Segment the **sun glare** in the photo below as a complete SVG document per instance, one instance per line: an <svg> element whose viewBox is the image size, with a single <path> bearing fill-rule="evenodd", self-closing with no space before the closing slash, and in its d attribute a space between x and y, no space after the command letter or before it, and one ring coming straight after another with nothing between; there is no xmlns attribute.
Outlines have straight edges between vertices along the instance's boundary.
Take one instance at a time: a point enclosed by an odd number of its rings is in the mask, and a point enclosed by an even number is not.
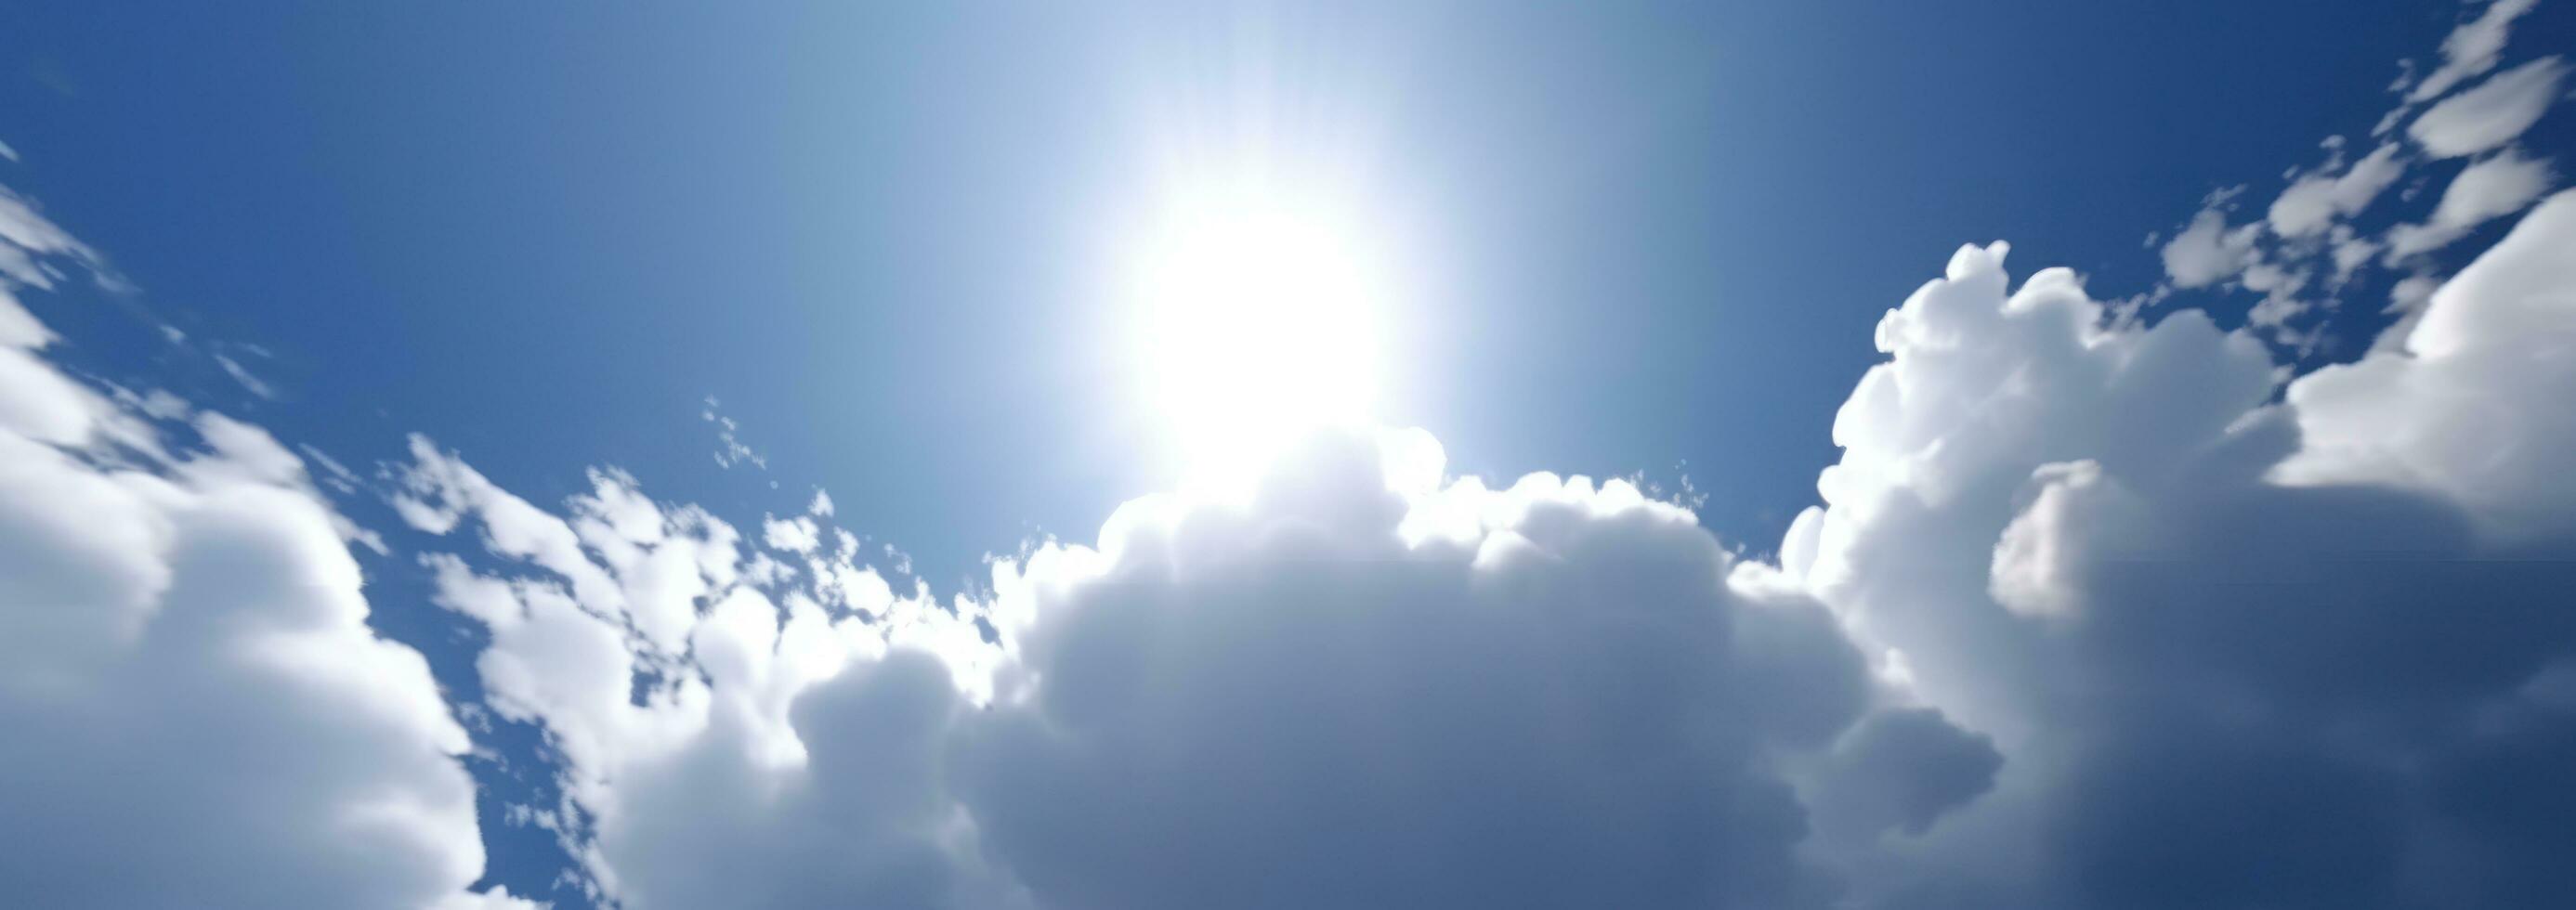
<svg viewBox="0 0 2576 910"><path fill-rule="evenodd" d="M1319 199L1252 187L1228 187L1186 195L1159 224L1138 269L1143 323L1141 363L1149 397L1177 443L1187 480L1203 485L1232 485L1246 480L1291 439L1320 427L1365 422L1380 378L1381 313L1389 289L1375 248L1352 220Z"/></svg>

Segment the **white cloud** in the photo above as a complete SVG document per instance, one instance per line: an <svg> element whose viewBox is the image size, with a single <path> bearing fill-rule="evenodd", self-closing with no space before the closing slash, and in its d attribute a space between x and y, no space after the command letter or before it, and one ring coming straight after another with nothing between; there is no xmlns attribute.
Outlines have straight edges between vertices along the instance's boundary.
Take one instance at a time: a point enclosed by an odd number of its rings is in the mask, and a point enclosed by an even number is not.
<svg viewBox="0 0 2576 910"><path fill-rule="evenodd" d="M1279 468L1249 507L1150 497L1125 506L1103 527L1097 548L1051 545L996 568L991 598L944 605L877 586L873 605L838 606L820 583L772 595L706 575L690 640L692 665L633 702L628 679L658 658L622 632L625 604L586 609L544 574L509 579L436 558L441 603L492 626L482 672L498 713L542 721L567 758L569 792L597 823L591 871L629 906L791 906L836 901L912 906L1193 906L1255 892L1290 907L1583 893L1621 904L1815 905L1830 893L1838 864L1801 853L1806 801L1828 808L1835 836L1865 846L1886 831L1924 832L1992 779L1993 748L1932 710L1900 707L1823 611L1764 566L1737 562L1687 514L1628 485L1535 475L1506 490L1443 480L1438 446L1419 433L1323 440ZM472 472L427 447L411 471L452 479ZM984 644L978 620L1000 633L1001 647Z"/></svg>
<svg viewBox="0 0 2576 910"><path fill-rule="evenodd" d="M1864 562L1875 552L1853 535L1894 533L1887 559L1957 559L1967 594L1983 600L1993 546L2015 511L2015 498L2032 473L2047 464L2092 458L2111 470L2177 461L2272 392L2272 360L2252 337L2221 332L2198 311L2182 311L2149 328L2112 332L2098 328L2100 313L2069 270L2043 270L2008 297L1999 247L1961 249L1943 278L1918 291L1879 325L1879 347L1894 357L1866 375L1836 416L1833 440L1845 450L1841 462L1819 476L1819 491L1831 507L1799 522L1815 542L1793 548L1805 555L1784 565L1830 591L1880 575ZM1953 540L1932 529L1903 529L1901 523L1927 510L1974 509L1984 529ZM1978 674L1916 660L1915 667L1973 680ZM1937 622L1935 615L1890 607L1918 622ZM1845 597L1846 607L1872 610Z"/></svg>
<svg viewBox="0 0 2576 910"><path fill-rule="evenodd" d="M2509 147L2501 154L2473 163L2461 172L2446 189L2433 215L2433 222L2443 224L2474 224L2519 211L2545 192L2552 179L2547 160L2527 158Z"/></svg>
<svg viewBox="0 0 2576 910"><path fill-rule="evenodd" d="M1852 749L1903 753L1854 759L1890 776L1830 774L1826 757L1876 699L1864 661L1813 603L1784 587L1767 567L1737 563L1680 508L1648 500L1633 486L1536 475L1498 492L1471 480L1442 486L1438 446L1419 434L1378 448L1329 439L1282 468L1248 511L1149 501L1131 503L1103 529L1099 549L999 577L997 611L1017 652L982 722L964 729L957 783L989 846L1043 902L1056 906L1197 907L1252 893L1279 906L1487 906L1532 900L1626 906L1801 906L1821 903L1835 867L1800 855L1806 800L1831 798L1863 833L1921 828L1986 786L1990 746L1933 715L1934 737L1862 735Z"/></svg>
<svg viewBox="0 0 2576 910"><path fill-rule="evenodd" d="M739 534L735 529L695 506L665 509L640 495L631 476L613 469L591 472L592 493L570 499L571 518L555 516L498 487L454 455L442 452L429 439L415 436L411 441L412 464L397 475L402 487L391 502L414 528L434 534L448 533L469 515L479 520L485 550L493 556L532 564L568 584L569 603L594 615L611 616L640 637L638 646L665 664L682 653L696 618L697 600L709 587L733 584L737 567L733 554Z"/></svg>
<svg viewBox="0 0 2576 910"><path fill-rule="evenodd" d="M2422 317L2404 336L2402 349L2321 371L2290 387L2307 446L2282 468L2284 477L2302 483L2381 483L2423 488L2460 503L2499 532L2519 537L2561 531L2576 517L2576 484L2567 481L2576 444L2576 410L2565 406L2576 389L2576 368L2566 357L2576 346L2576 238L2576 193L2559 193L2528 214L2509 236L2433 293Z"/></svg>
<svg viewBox="0 0 2576 910"><path fill-rule="evenodd" d="M2339 219L2356 215L2402 174L2405 164L2397 158L2401 148L2395 143L2382 144L2339 177L2321 173L2303 176L2280 194L2266 213L2273 231L2281 237L2298 238L2322 233Z"/></svg>
<svg viewBox="0 0 2576 910"><path fill-rule="evenodd" d="M768 467L767 459L739 439L739 425L734 419L719 412L720 401L712 395L705 398L702 419L717 426L719 447L714 453L714 459L720 467L730 469L740 464L747 463L764 470Z"/></svg>
<svg viewBox="0 0 2576 910"><path fill-rule="evenodd" d="M2557 57L2545 57L2495 75L2479 85L2442 101L2420 115L2408 128L2409 134L2434 158L2459 157L2483 152L2509 144L2539 119L2556 98L2566 67Z"/></svg>
<svg viewBox="0 0 2576 910"><path fill-rule="evenodd" d="M2383 309L2383 313L2397 314L2399 319L2385 328L2372 340L2371 351L2402 351L2405 340L2422 317L2424 308L2441 283L2437 276L2419 271L2399 280L2389 289L2389 304Z"/></svg>
<svg viewBox="0 0 2576 910"><path fill-rule="evenodd" d="M2135 551L2094 537L2073 533L2075 528L2120 528L2133 525L2145 506L2119 484L2106 478L2099 463L2088 460L2046 464L2033 469L2021 512L2003 530L1995 545L1987 587L1996 602L2014 613L2038 617L2070 617L2078 614L2079 604L2075 599L2083 567L2102 554L2084 548Z"/></svg>
<svg viewBox="0 0 2576 910"><path fill-rule="evenodd" d="M819 544L817 524L809 517L797 516L786 519L770 518L763 523L764 541L770 548L798 554L811 554Z"/></svg>
<svg viewBox="0 0 2576 910"><path fill-rule="evenodd" d="M2426 275L2411 275L2392 286L2390 293L2391 300L2390 311L2407 311L2420 310L2440 284L2438 280ZM2391 340L2402 345L2403 337L2412 330L2410 324L2405 332L2390 331L2383 336L2383 340Z"/></svg>
<svg viewBox="0 0 2576 910"><path fill-rule="evenodd" d="M453 555L430 555L438 604L487 625L492 641L477 663L491 710L505 718L542 723L561 761L568 810L592 821L596 839L567 843L597 884L632 907L805 905L833 902L922 907L974 861L971 846L950 849L939 841L955 811L935 783L897 761L944 725L939 707L921 716L908 695L869 695L875 686L954 692L934 658L883 659L891 646L943 655L966 673L983 647L972 628L923 596L901 601L864 569L847 565L849 547L814 557L818 577L774 599L759 586L790 586L794 575L764 555L748 562L737 534L697 509L656 507L620 472L596 472L594 490L570 499L559 517L499 489L460 460L422 439L400 473L437 534L479 525L485 550L512 570L488 573ZM859 716L801 724L791 706L846 703ZM824 684L846 674L853 699L835 702ZM629 514L613 528L595 516ZM965 906L993 906L989 901L959 897Z"/></svg>
<svg viewBox="0 0 2576 910"><path fill-rule="evenodd" d="M2566 68L2557 57L2542 58L2493 76L2474 88L2442 97L2456 82L2492 71L2509 27L2531 4L2506 0L2453 32L2444 45L2445 64L2419 83L2411 62L2391 90L2417 92L2380 122L2373 135L2384 134L2425 100L2441 98L2409 128L2412 136L2434 160L2505 150L2472 163L2455 178L2437 211L2414 223L2401 223L2378 235L2364 235L2350 223L2401 178L2410 163L2401 142L2382 142L2360 160L2344 166L2345 137L2338 135L2321 142L2329 160L2314 172L2293 168L2283 176L2290 181L2255 224L2228 225L2229 204L2242 186L2212 195L2188 224L2160 246L2166 281L2147 294L2132 297L2115 309L2115 319L2129 320L2143 303L2162 301L2174 290L2216 287L2254 291L2264 296L2247 313L2247 323L2275 343L2310 354L2332 339L2316 315L2338 306L2339 296L2373 263L2425 273L2436 266L2422 255L2455 242L2478 224L2518 210L2547 189L2554 179L2543 161L2523 158L2510 144L2553 104ZM2399 195L2412 201L2424 186L2419 180Z"/></svg>
<svg viewBox="0 0 2576 910"><path fill-rule="evenodd" d="M0 531L0 743L0 827L10 846L0 857L0 892L52 906L363 907L515 905L504 896L466 894L484 866L472 784L456 758L469 747L416 651L375 637L340 519L307 483L301 461L259 429L208 412L173 438L202 442L207 452L171 455L151 416L64 376L42 358L50 334L3 288L0 295ZM0 234L28 262L70 249L19 246L27 234Z"/></svg>
<svg viewBox="0 0 2576 910"><path fill-rule="evenodd" d="M353 494L359 490L363 482L354 471L325 452L309 444L302 444L297 447L307 461L322 470L322 480L338 493Z"/></svg>
<svg viewBox="0 0 2576 910"><path fill-rule="evenodd" d="M2193 312L2113 328L2070 271L2045 269L2009 293L2001 245L1967 248L1877 329L1885 353L1835 419L1842 460L1818 478L1827 505L1798 518L1774 567L1735 560L1682 511L1626 485L1536 475L1502 490L1444 477L1439 446L1420 433L1323 438L1280 465L1244 506L1149 496L1118 509L1091 546L1049 545L996 567L989 594L942 603L859 568L847 533L814 524L788 535L810 572L763 571L752 549L604 471L556 515L523 503L425 442L404 474L434 530L478 524L499 570L434 556L440 603L491 627L480 670L495 713L542 724L563 757L574 854L626 906L1200 906L1251 893L1291 906L1593 899L1615 905L2356 906L2572 893L2545 831L2484 804L2391 800L2386 794L2472 786L2499 753L2563 764L2576 723L2535 680L2576 658L2576 619L2548 603L2567 584L2576 428L2562 417L2576 377L2543 353L2576 349L2563 247L2576 233L2576 199L2551 201L2435 296L2409 349L2294 381L2276 402L2280 370L2262 343ZM649 558L677 550L676 602L701 604L664 624L636 593ZM2564 775L2530 774L2538 799L2576 798ZM579 540L563 564L540 540Z"/></svg>
<svg viewBox="0 0 2576 910"><path fill-rule="evenodd" d="M2384 247L2381 242L2357 235L2346 226L2338 225L2332 233L2330 252L2332 263L2332 285L2338 289L2348 283L2358 271L2380 253Z"/></svg>
<svg viewBox="0 0 2576 910"><path fill-rule="evenodd" d="M1867 650L1896 653L1923 701L1993 738L2004 759L1993 788L1908 848L1861 864L1857 906L2307 906L2508 905L2576 893L2551 822L2512 809L2519 801L2576 799L2576 779L2554 770L2576 757L2576 717L2527 692L2528 681L2576 656L2576 619L2557 602L2576 580L2575 429L2562 403L2575 393L2568 242L2576 235L2576 199L2548 203L2437 295L2407 353L2383 352L2291 383L2286 404L2270 404L2275 367L2260 344L2184 311L2151 327L2101 328L2103 312L2063 270L2044 270L2008 296L1998 249L1970 248L1880 326L1879 345L1893 357L1865 378L1834 424L1844 457L1818 479L1827 506L1800 517L1781 546L1784 571L1807 582ZM2482 792L2510 785L2508 799L2397 800L2390 794Z"/></svg>
<svg viewBox="0 0 2576 910"><path fill-rule="evenodd" d="M2470 164L2452 179L2427 223L2398 225L2389 231L2387 256L2391 263L2451 244L2477 225L2519 211L2548 190L2554 178L2547 160L2527 158L2509 147L2501 153Z"/></svg>
<svg viewBox="0 0 2576 910"><path fill-rule="evenodd" d="M2255 224L2232 229L2227 226L2224 212L2216 208L2204 208L2196 214L2191 222L2162 247L2161 256L2166 274L2176 286L2184 288L2206 287L2236 277L2254 260Z"/></svg>
<svg viewBox="0 0 2576 910"><path fill-rule="evenodd" d="M95 252L40 214L34 203L0 186L0 279L42 289L51 289L64 272L48 259L66 260L82 267L94 267L99 260Z"/></svg>
<svg viewBox="0 0 2576 910"><path fill-rule="evenodd" d="M2259 328L2282 329L2293 318L2308 310L2312 304L2297 297L2308 285L2311 276L2305 270L2289 268L2272 262L2258 261L2245 268L2240 278L2242 285L2249 290L2263 292L2266 296L2249 312L2248 323Z"/></svg>
<svg viewBox="0 0 2576 910"><path fill-rule="evenodd" d="M2407 96L2410 102L2428 101L2448 91L2463 80L2480 75L2492 69L2507 42L2513 21L2532 9L2538 0L2494 0L2478 17L2459 26L2445 38L2441 48L2444 63L2424 77Z"/></svg>
<svg viewBox="0 0 2576 910"><path fill-rule="evenodd" d="M263 399L275 399L277 394L273 387L250 371L236 360L222 353L214 353L211 357L226 374L254 396Z"/></svg>

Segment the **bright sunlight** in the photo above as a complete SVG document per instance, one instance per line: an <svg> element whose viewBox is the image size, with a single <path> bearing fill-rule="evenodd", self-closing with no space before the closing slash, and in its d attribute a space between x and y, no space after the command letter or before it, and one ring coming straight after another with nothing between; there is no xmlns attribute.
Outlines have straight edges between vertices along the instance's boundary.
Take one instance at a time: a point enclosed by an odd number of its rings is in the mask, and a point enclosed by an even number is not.
<svg viewBox="0 0 2576 910"><path fill-rule="evenodd" d="M1140 364L1148 396L1179 447L1185 473L1193 483L1227 488L1257 470L1285 443L1314 428L1365 421L1381 376L1382 315L1389 289L1380 255L1357 220L1317 196L1285 192L1265 182L1244 181L1182 194L1155 226L1139 257L1134 298L1141 303Z"/></svg>

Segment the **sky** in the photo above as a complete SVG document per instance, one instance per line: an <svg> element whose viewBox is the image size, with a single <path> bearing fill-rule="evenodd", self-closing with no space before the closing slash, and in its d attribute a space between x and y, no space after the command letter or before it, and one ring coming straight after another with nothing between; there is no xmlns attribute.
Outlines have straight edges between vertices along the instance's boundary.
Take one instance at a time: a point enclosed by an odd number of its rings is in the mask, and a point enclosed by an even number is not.
<svg viewBox="0 0 2576 910"><path fill-rule="evenodd" d="M0 4L0 724L0 892L49 906L889 906L2548 907L2576 902L2565 821L2576 806L2576 443L2576 195L2564 195L2574 9L2556 0L2048 4L694 4Z"/></svg>

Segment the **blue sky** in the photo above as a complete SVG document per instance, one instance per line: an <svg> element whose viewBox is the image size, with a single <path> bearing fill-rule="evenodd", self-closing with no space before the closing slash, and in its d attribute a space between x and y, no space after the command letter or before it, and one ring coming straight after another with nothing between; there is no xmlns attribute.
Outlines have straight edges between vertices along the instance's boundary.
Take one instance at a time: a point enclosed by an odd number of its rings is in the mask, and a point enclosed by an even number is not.
<svg viewBox="0 0 2576 910"><path fill-rule="evenodd" d="M2432 665L2415 700L2329 697L2227 662L2248 653L2345 680L2374 640L2421 635L2410 600L2350 637L2268 651L2255 619L2155 631L2106 604L2216 597L2121 576L2117 566L2225 550L2244 562L2358 558L2413 585L2412 558L2557 560L2575 523L2548 398L2568 377L2410 366L2564 355L2553 221L2508 238L2567 172L2563 66L2576 13L2555 0L2063 4L1995 1L1942 4L1107 6L693 5L17 5L0 10L0 182L81 246L8 239L57 271L5 280L51 339L8 350L184 443L148 458L24 429L24 461L106 472L128 460L216 496L213 462L272 465L196 415L221 412L301 453L301 473L243 469L306 498L355 549L365 627L423 659L464 756L483 863L467 883L566 905L686 906L722 892L660 872L692 830L730 832L771 886L743 904L1184 906L1256 891L1286 904L1528 895L1354 872L1348 893L1282 887L1259 860L1152 841L1090 851L1064 837L1089 812L1162 806L1172 824L1311 835L1315 818L1248 820L1085 763L1170 742L1269 741L1314 720L1286 708L1075 694L1113 707L966 724L920 748L968 835L862 798L868 874L810 874L811 820L688 806L687 750L638 731L743 694L745 754L804 756L737 775L747 788L821 787L824 746L917 689L998 718L1014 684L1044 704L1119 648L1113 594L1142 560L1245 550L1153 604L1448 603L1428 575L1283 595L1266 534L1128 503L1183 483L1189 467L1135 376L1137 311L1117 280L1138 230L1191 166L1259 161L1321 181L1398 263L1371 426L1420 427L1446 457L1399 508L1410 561L1446 507L1485 517L1464 565L1491 572L1502 535L1549 552L1573 601L1677 601L1738 619L1703 655L1616 639L1577 653L1724 668L1705 680L1567 671L1559 695L1594 708L1769 682L1719 652L1767 634L1820 649L1793 689L1851 693L1801 726L1692 702L1620 718L1730 717L1722 763L1787 769L1485 817L1422 811L1420 834L1558 824L1471 860L1493 867L1526 848L1612 882L1661 882L1605 830L1661 831L1746 867L1813 863L1823 884L1728 872L1692 899L1786 907L1828 892L1872 906L2419 905L2467 895L2459 845L2405 858L2415 878L2322 887L2290 856L2274 891L2145 894L2127 852L1925 886L1923 868L2037 837L2103 850L2160 833L2122 810L2173 781L2093 758L2142 741L2178 754L2223 712L2166 692L2105 698L2161 720L2093 739L2094 709L1997 695L2058 684L2127 693L2128 676L2051 677L2059 660L2200 673L2278 701L2281 730L2466 717L2576 671L2569 653L2466 638L2458 650L2531 672L2501 683ZM2376 759L2452 767L2560 754L2563 716L2510 743L2399 740L2422 751L2356 757L2295 735L2177 761L2254 791L2298 756L2356 781L2293 815L2380 811L2391 843L2439 827L2498 857L2547 844L2472 812L2388 820L2443 787L2377 777ZM581 665L516 635L551 585L623 634L635 718L495 668ZM1350 459L1410 466L1407 443L1325 437L1262 475L1328 505L1348 494ZM949 677L858 647L810 679L793 653L794 591L898 654L935 653ZM1171 685L1283 685L1261 649L1179 616L1159 642L1205 634L1210 670ZM711 551L677 620L650 612L659 576L620 560L619 536L651 553ZM1740 811L1699 827L1620 802L1738 801L1793 790L1799 836ZM720 606L739 593L778 610L750 671L718 669ZM2547 573L2466 584L2556 649L2564 623L2530 606L2568 580ZM1128 709L1173 737L1047 745L1040 731ZM2493 906L2576 890L2537 867L2495 860ZM1512 486L1527 473L1641 478L1680 515L1596 487ZM1727 579L1715 593L1598 568L1676 560ZM1360 534L1278 493L1240 520ZM1442 714L1454 680L1388 677L1386 703ZM1419 800L1560 781L1551 766L1497 770ZM513 545L523 498L575 545ZM2247 614L2359 596L2321 578ZM2303 231L2283 192L2306 178L2328 202ZM1438 737L1415 754L1445 774L1478 753ZM1566 754L1623 757L1613 716ZM613 521L625 493L658 505L649 535ZM822 489L821 544L781 542ZM1204 873L1158 879L1134 856L1178 854ZM836 586L834 570L888 581L884 604ZM2494 426L2441 423L2463 400L2492 404ZM2375 843L2320 846L2319 868L2374 855ZM2534 117L2441 105L2484 91ZM106 729L10 701L21 723ZM1657 904L1678 893L1610 889L1587 902ZM1125 795L1099 806L1030 796L1067 788ZM2533 288L2560 310L2476 303ZM154 388L194 403L176 416L141 403ZM1341 640L1245 620L1277 642ZM2408 94L2446 66L2465 75L2418 100ZM1831 621L1762 619L1782 600ZM8 872L0 891L70 885ZM843 726L793 713L849 702ZM2035 271L2080 272L2071 299ZM791 574L757 581L764 546ZM1195 770L1218 746L1160 757ZM102 416L79 439L121 439Z"/></svg>
<svg viewBox="0 0 2576 910"><path fill-rule="evenodd" d="M1152 190L1152 146L1238 92L1297 96L1320 120L1368 120L1387 209L1419 224L1438 295L1419 302L1388 417L1436 430L1475 472L1687 473L1713 498L1705 520L1737 539L1773 538L1807 502L1833 408L1873 354L1850 344L1957 242L2011 237L2029 260L2079 267L2105 296L2138 293L2159 277L2139 238L2182 221L2202 194L2307 161L2319 137L2364 129L2385 106L2371 87L2446 31L2454 11L2427 3L2223 4L2182 17L2161 4L1993 3L1844 13L1797 4L1506 12L1475 9L932 11L770 4L749 10L465 7L431 12L272 5L233 10L108 6L19 12L8 33L23 75L4 84L29 188L82 203L63 218L85 236L111 238L118 266L187 329L276 351L263 416L355 464L386 456L414 429L467 449L501 479L556 484L579 464L615 463L690 501L781 511L819 484L855 506L855 527L909 548L948 582L1035 530L1070 533L1170 475L1102 346L1062 343L1115 331L1113 308L1086 296L1104 229ZM695 419L710 394L776 470L760 479L702 471L711 435ZM1268 87L1232 54L1247 41L1271 44L1284 75ZM2290 39L2332 19L2333 41Z"/></svg>

